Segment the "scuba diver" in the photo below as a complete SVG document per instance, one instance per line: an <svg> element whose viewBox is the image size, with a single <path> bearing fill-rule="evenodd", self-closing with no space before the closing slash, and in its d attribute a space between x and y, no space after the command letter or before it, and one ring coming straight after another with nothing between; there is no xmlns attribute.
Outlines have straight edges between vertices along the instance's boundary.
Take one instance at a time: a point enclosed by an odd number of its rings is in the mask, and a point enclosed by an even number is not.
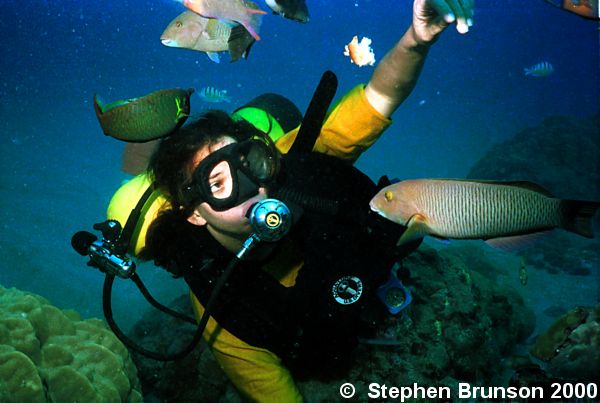
<svg viewBox="0 0 600 403"><path fill-rule="evenodd" d="M232 115L211 110L162 139L153 155L147 172L134 178L117 191L108 207L108 218L125 224L133 209L139 217L127 246L132 254L153 261L189 284L196 314L201 323L202 336L222 369L244 397L256 401L299 401L303 399L293 379L307 376L339 374L352 364L352 353L360 337L369 337L385 307L376 300L377 287L385 282L394 263L416 245L400 250L394 246L404 227L380 218L369 210L369 201L380 188L390 183L384 177L377 185L352 165L391 125L390 116L414 89L430 47L445 28L454 23L462 34L472 25L473 0L414 0L412 24L396 44L378 64L368 84L355 86L326 114L337 84L331 72L325 74L299 128L299 113L285 101L272 96L256 100ZM256 231L251 218L271 202L280 215L262 217L273 229L290 220L278 235L279 241L268 240L250 248L247 244ZM227 271L232 270L226 281L219 281ZM210 316L202 315L210 305ZM265 119L251 119L262 113ZM227 263L239 256L235 265ZM210 300L217 293L217 302Z"/></svg>

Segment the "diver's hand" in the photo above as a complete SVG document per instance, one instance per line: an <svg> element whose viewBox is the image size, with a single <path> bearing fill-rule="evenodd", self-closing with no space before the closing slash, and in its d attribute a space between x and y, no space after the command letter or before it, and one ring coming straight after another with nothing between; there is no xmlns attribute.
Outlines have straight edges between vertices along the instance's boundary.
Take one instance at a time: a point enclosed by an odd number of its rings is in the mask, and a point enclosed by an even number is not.
<svg viewBox="0 0 600 403"><path fill-rule="evenodd" d="M451 24L455 23L457 31L462 34L466 33L473 24L474 0L415 0L413 7L413 21L412 21L415 39L420 44L428 44L434 42L442 31Z"/></svg>

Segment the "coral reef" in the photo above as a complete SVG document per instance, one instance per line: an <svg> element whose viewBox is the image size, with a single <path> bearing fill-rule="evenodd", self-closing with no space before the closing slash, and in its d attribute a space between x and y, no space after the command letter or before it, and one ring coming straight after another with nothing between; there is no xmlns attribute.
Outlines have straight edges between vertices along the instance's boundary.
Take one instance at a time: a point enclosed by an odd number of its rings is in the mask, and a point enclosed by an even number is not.
<svg viewBox="0 0 600 403"><path fill-rule="evenodd" d="M413 295L413 303L401 315L388 317L381 323L377 339L367 340L356 351L355 365L349 374L344 375L344 381L351 381L364 391L368 383L375 382L398 385L411 385L416 382L426 385L442 384L451 385L458 380L477 382L488 382L502 371L498 363L501 358L511 353L516 344L526 339L533 330L535 320L531 311L525 307L521 298L511 288L501 288L488 278L471 269L472 261L491 270L497 269L492 261L484 259L479 247L461 247L459 251L448 248L439 252L421 245L419 250L404 260L401 272ZM135 356L146 399L185 401L214 400L239 401L239 397L203 345L182 361L173 363L157 363ZM175 340L189 339L193 329L164 318L149 315L136 325L132 336L146 347L154 350ZM299 387L308 401L339 400L339 388L342 378L327 382L314 380L299 382ZM190 303L184 299L177 302L177 310Z"/></svg>
<svg viewBox="0 0 600 403"><path fill-rule="evenodd" d="M142 398L136 369L126 349L101 320L94 319L82 320L75 311L63 311L51 305L43 297L13 289L0 287L0 402L65 402L69 401L102 402L141 402Z"/></svg>
<svg viewBox="0 0 600 403"><path fill-rule="evenodd" d="M473 179L500 180L526 180L540 184L557 197L570 199L593 200L600 200L600 112L593 117L586 119L564 116L556 116L548 118L539 125L522 130L512 138L496 145L490 150L472 167L467 177ZM600 240L591 241L573 234L562 231L554 231L543 241L520 253L525 258L528 265L553 273L563 272L573 275L589 275L600 266Z"/></svg>

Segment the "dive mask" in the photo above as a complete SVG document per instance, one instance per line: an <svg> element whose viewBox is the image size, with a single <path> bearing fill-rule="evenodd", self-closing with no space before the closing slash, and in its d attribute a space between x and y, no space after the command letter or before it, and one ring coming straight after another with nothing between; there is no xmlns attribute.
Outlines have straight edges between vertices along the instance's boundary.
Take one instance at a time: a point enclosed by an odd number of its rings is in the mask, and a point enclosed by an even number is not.
<svg viewBox="0 0 600 403"><path fill-rule="evenodd" d="M184 190L185 197L192 204L207 202L215 211L224 211L240 204L258 194L259 187L267 185L276 178L279 168L279 153L268 138L254 138L243 142L229 144L210 154L202 160L192 175L192 181Z"/></svg>

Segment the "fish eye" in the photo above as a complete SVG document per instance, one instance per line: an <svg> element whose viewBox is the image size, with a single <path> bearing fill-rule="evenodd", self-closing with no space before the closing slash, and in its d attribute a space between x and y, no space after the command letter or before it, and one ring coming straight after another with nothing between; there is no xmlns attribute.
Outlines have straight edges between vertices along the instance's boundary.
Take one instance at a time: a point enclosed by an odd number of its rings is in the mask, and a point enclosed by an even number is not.
<svg viewBox="0 0 600 403"><path fill-rule="evenodd" d="M180 21L176 21L176 23L175 24L177 28L181 28L183 25L184 24Z"/></svg>
<svg viewBox="0 0 600 403"><path fill-rule="evenodd" d="M386 191L384 194L385 199L389 202L392 201L393 197L393 192L391 191Z"/></svg>

